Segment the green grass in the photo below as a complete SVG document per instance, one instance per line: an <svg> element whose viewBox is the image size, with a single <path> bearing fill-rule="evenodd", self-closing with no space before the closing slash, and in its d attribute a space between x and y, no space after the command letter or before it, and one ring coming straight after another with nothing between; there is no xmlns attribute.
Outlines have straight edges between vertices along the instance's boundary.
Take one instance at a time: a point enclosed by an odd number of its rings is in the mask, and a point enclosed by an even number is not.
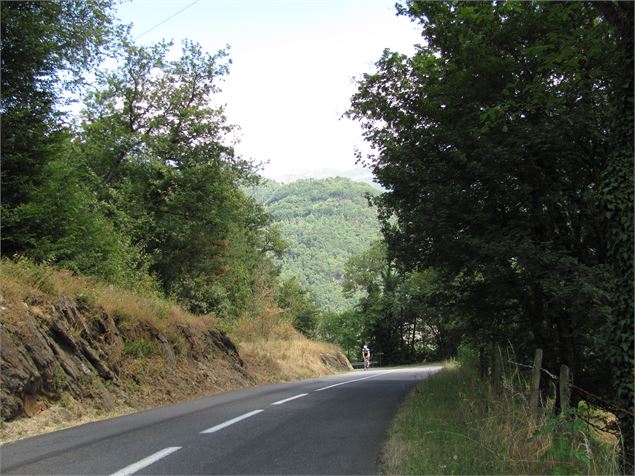
<svg viewBox="0 0 635 476"><path fill-rule="evenodd" d="M158 354L159 351L155 343L143 337L139 338L140 339L125 342L123 351L127 354L139 358L151 355Z"/></svg>
<svg viewBox="0 0 635 476"><path fill-rule="evenodd" d="M583 421L554 417L543 411L529 417L523 392L518 390L508 381L504 382L502 391L494 393L476 377L475 369L451 365L421 383L409 397L398 414L382 456L382 473L389 474L616 474L617 443L610 440L603 441Z"/></svg>

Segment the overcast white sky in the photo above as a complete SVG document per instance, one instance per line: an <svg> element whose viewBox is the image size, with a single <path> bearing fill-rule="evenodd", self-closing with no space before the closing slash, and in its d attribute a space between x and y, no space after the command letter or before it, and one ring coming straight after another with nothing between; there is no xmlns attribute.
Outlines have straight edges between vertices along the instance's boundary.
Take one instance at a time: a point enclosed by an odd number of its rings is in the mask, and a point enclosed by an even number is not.
<svg viewBox="0 0 635 476"><path fill-rule="evenodd" d="M134 0L119 6L118 15L124 23L133 23L132 35L142 44L152 43L164 38L174 40L178 46L184 37L199 42L208 52L214 52L228 44L233 64L223 86L222 101L226 103L229 121L241 127L240 142L236 148L239 154L261 161L269 161L262 174L273 179L299 170L329 168L345 170L355 167L354 148L365 149L358 124L340 117L348 108L350 98L355 89L352 79L370 71L385 47L411 55L420 39L420 31L409 19L395 16L394 0L200 0L194 3L190 0ZM185 7L187 8L164 23L159 24Z"/></svg>

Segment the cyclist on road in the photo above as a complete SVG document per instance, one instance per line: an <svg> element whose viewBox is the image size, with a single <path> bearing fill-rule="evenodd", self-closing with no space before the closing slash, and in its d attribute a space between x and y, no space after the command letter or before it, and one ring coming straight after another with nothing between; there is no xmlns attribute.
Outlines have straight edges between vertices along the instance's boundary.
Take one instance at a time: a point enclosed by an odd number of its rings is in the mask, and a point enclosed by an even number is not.
<svg viewBox="0 0 635 476"><path fill-rule="evenodd" d="M368 370L368 369L370 365L370 351L367 345L364 345L362 351L362 355L364 362L364 370Z"/></svg>

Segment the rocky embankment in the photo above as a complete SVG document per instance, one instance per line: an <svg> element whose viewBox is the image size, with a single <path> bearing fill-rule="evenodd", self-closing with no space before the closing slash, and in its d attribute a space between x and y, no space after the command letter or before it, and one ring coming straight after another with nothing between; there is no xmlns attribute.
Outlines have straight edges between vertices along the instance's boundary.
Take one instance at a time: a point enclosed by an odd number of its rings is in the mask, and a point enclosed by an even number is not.
<svg viewBox="0 0 635 476"><path fill-rule="evenodd" d="M261 380L256 372L252 372L242 359L237 348L227 335L208 324L202 318L198 321L159 319L155 322L141 320L133 321L77 299L62 296L32 299L27 302L2 303L0 310L4 315L0 321L1 373L0 377L1 415L5 423L20 417L32 417L69 397L85 405L107 411L123 404L132 409L143 408L225 390L259 384ZM351 366L344 356L336 352L318 356L327 371L347 370Z"/></svg>
<svg viewBox="0 0 635 476"><path fill-rule="evenodd" d="M62 296L56 303L22 303L24 307L19 320L1 322L1 417L8 421L20 416L32 416L61 398L65 391L80 400L90 399L93 403L107 408L112 407L117 399L133 397L135 388L165 382L166 373L185 372L184 365L202 371L199 381L206 373L205 365L220 360L225 368L233 372L236 380L248 385L255 380L247 372L235 346L225 334L215 329L201 330L187 324L176 324L176 331L181 335L170 339L148 323L139 323L135 326L122 325L125 321L109 315L102 310L90 308ZM170 392L170 388L155 388L162 393ZM191 377L192 371L187 371L184 376ZM164 368L160 369L159 362L164 362Z"/></svg>

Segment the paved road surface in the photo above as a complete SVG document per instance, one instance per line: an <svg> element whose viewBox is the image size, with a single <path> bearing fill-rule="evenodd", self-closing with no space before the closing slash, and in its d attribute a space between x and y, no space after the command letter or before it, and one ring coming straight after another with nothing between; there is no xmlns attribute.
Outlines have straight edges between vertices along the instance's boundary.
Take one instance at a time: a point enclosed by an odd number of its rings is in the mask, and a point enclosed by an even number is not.
<svg viewBox="0 0 635 476"><path fill-rule="evenodd" d="M440 368L427 366L380 370L358 371L331 377L246 389L94 423L35 437L0 447L0 474L347 474L376 474L379 452L388 428L403 398L419 380Z"/></svg>

